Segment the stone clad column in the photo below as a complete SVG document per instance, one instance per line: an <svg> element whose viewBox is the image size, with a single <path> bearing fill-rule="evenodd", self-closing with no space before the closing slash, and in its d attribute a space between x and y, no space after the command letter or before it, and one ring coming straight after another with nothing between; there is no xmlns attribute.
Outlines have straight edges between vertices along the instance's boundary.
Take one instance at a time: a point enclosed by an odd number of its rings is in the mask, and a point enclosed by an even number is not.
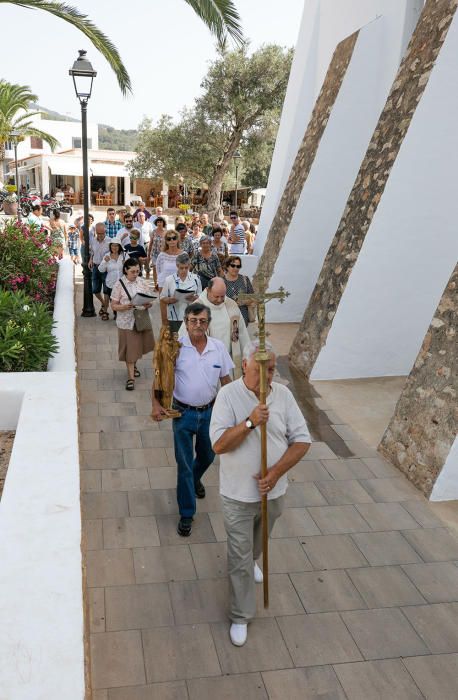
<svg viewBox="0 0 458 700"><path fill-rule="evenodd" d="M424 91L455 14L458 0L427 0L424 8L398 73L351 192L340 223L326 257L320 274L290 351L290 360L295 368L309 375L326 340L342 296L386 186L392 168Z"/></svg>
<svg viewBox="0 0 458 700"><path fill-rule="evenodd" d="M297 155L267 237L254 280L255 286L257 281L257 274L262 273L268 282L271 278L278 255L289 228L295 209L316 156L320 142L327 125L331 111L338 95L355 47L359 32L355 32L339 44L335 51L313 111L312 116Z"/></svg>
<svg viewBox="0 0 458 700"><path fill-rule="evenodd" d="M450 279L432 320L421 349L398 402L393 416L378 449L394 464L428 497L446 460L457 433L458 421L458 361L457 344L458 290L458 264Z"/></svg>

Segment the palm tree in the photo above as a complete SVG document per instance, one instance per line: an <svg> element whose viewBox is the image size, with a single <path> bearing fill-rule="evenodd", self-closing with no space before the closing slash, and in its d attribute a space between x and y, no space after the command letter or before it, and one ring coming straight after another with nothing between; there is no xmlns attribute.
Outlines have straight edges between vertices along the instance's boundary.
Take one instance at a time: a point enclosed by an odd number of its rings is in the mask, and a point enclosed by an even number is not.
<svg viewBox="0 0 458 700"><path fill-rule="evenodd" d="M19 135L17 137L19 141L29 136L41 138L44 141L49 144L53 151L59 142L51 135L35 127L31 118L39 114L39 111L29 111L30 102L36 102L39 98L32 93L29 87L9 83L4 80L0 80L0 173L2 176L4 171L5 149L6 142L10 140L13 132Z"/></svg>
<svg viewBox="0 0 458 700"><path fill-rule="evenodd" d="M131 81L117 49L108 37L84 14L77 9L64 3L45 0L0 0L0 3L6 3L30 9L41 9L54 15L68 22L82 32L92 43L97 50L104 56L115 73L123 96L131 90ZM243 36L239 17L233 0L184 0L204 22L216 37L220 46L224 46L229 35L237 45L243 43Z"/></svg>

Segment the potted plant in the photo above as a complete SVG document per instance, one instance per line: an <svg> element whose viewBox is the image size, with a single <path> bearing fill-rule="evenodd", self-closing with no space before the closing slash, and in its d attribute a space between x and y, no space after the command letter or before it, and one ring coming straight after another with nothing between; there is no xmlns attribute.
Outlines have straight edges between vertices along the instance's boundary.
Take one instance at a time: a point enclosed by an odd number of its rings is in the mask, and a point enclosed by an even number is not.
<svg viewBox="0 0 458 700"><path fill-rule="evenodd" d="M7 215L17 216L18 212L18 197L14 192L10 192L4 200L3 205L4 213Z"/></svg>

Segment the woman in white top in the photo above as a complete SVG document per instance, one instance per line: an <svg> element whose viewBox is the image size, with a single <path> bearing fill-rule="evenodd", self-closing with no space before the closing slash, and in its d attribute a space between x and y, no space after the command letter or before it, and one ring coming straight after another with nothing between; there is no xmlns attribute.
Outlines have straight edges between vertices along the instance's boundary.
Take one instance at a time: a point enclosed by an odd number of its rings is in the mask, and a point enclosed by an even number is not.
<svg viewBox="0 0 458 700"><path fill-rule="evenodd" d="M172 333L178 333L184 317L184 312L188 304L193 303L202 292L201 282L198 276L189 272L190 262L189 254L182 252L176 258L176 273L168 276L165 281L160 297L161 301L161 309L166 305L168 323Z"/></svg>
<svg viewBox="0 0 458 700"><path fill-rule="evenodd" d="M109 298L116 281L120 279L123 273L123 265L125 261L129 256L124 251L120 242L116 239L109 242L109 252L103 259L98 267L99 271L106 274L105 282L106 294ZM114 317L116 320L117 313L114 311Z"/></svg>
<svg viewBox="0 0 458 700"><path fill-rule="evenodd" d="M179 235L175 230L168 230L165 235L162 249L157 258L156 267L159 292L161 292L165 282L165 279L176 270L176 258L181 252L179 240L178 241Z"/></svg>
<svg viewBox="0 0 458 700"><path fill-rule="evenodd" d="M115 282L111 295L111 307L117 314L116 322L118 329L118 359L126 363L128 378L126 384L126 390L132 391L135 387L135 377L140 377L140 372L136 366L136 362L145 354L153 350L154 346L154 338L152 330L136 331L135 326L134 306L131 302L137 293L150 294L150 290L146 282L139 278L140 268L137 260L130 258L123 263L123 276ZM149 302L144 304L144 308L148 308L153 305Z"/></svg>

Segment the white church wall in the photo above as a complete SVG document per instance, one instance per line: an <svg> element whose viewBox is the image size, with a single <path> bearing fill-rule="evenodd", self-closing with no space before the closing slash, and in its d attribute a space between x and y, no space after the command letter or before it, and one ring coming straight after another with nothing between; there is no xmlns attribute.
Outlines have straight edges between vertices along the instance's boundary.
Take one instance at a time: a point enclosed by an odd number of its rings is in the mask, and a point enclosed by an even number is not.
<svg viewBox="0 0 458 700"><path fill-rule="evenodd" d="M410 372L443 291L455 266L458 255L456 176L458 169L458 92L450 88L458 82L458 18L455 17L394 165L384 193L340 303L325 345L318 358L311 379L338 379L404 375Z"/></svg>
<svg viewBox="0 0 458 700"><path fill-rule="evenodd" d="M274 152L267 191L256 241L255 254L260 255L277 207L290 173L296 155L309 121L334 51L338 43L361 27L382 15L391 26L386 38L392 47L388 60L398 65L414 27L424 0L338 0L305 0L303 16Z"/></svg>
<svg viewBox="0 0 458 700"><path fill-rule="evenodd" d="M282 248L279 254L270 283L272 290L283 284L292 294L280 308L268 308L267 315L269 322L292 322L300 320L313 290L328 249L337 228L350 192L397 71L398 64L392 60L391 35L393 25L384 18L379 18L360 30L353 54L309 175L305 183Z"/></svg>
<svg viewBox="0 0 458 700"><path fill-rule="evenodd" d="M458 500L458 438L456 438L441 472L438 477L433 489L430 500L437 501Z"/></svg>

